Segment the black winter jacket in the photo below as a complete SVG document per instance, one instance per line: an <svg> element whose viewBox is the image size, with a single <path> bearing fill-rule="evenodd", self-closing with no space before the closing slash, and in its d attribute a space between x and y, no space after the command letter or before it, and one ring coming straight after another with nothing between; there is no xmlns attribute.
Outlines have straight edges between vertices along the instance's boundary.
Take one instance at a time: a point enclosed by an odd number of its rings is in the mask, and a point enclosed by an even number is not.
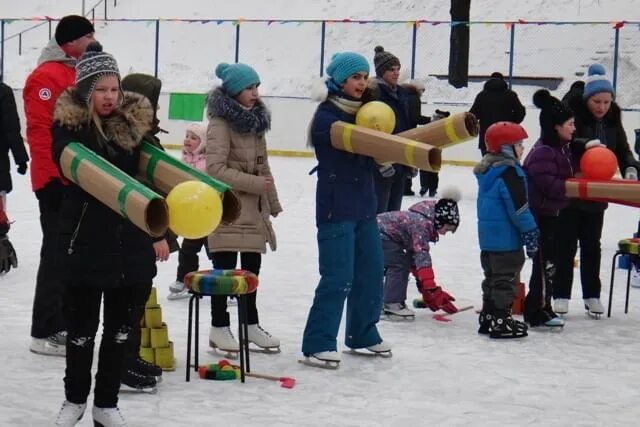
<svg viewBox="0 0 640 427"><path fill-rule="evenodd" d="M11 166L8 153L11 151L16 165L22 163L26 163L29 159L20 131L20 123L13 91L8 85L0 82L0 190L9 193L12 189L11 170Z"/></svg>
<svg viewBox="0 0 640 427"><path fill-rule="evenodd" d="M508 121L517 123L521 123L525 117L526 111L515 92L509 89L507 83L501 78L490 78L484 85L483 89L476 97L470 111L480 121L479 140L478 147L485 153L485 144L484 140L486 131L489 126L500 121Z"/></svg>
<svg viewBox="0 0 640 427"><path fill-rule="evenodd" d="M150 282L156 273L155 256L151 237L92 196L73 182L65 187L60 210L59 233L56 246L56 262L66 285L109 288ZM70 142L79 142L130 176L137 174L142 136L151 129L153 112L147 99L137 94L126 92L124 103L109 116L101 119L104 138L90 118L87 106L76 97L74 87L64 91L57 100L54 112L54 124L52 128L54 161L60 168L60 156Z"/></svg>

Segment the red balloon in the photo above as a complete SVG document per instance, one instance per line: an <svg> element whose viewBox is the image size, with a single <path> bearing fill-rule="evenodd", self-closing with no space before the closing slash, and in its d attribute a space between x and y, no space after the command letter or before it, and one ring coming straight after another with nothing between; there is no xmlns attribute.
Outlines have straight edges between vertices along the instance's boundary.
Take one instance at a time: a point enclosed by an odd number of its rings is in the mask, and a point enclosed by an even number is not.
<svg viewBox="0 0 640 427"><path fill-rule="evenodd" d="M618 167L616 156L612 151L604 147L595 147L587 150L583 155L580 162L580 168L584 177L590 179L608 180L613 177Z"/></svg>

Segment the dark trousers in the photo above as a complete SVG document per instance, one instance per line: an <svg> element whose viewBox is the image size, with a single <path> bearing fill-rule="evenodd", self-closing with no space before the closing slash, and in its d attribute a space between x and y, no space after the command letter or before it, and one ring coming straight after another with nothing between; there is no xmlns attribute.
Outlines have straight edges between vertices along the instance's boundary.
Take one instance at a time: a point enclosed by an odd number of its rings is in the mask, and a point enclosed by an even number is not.
<svg viewBox="0 0 640 427"><path fill-rule="evenodd" d="M68 401L79 404L87 401L91 385L91 370L93 359L95 337L99 325L101 300L104 296L103 332L99 350L98 366L95 379L94 404L98 407L117 407L118 395L128 336L130 332L130 318L129 313L131 289L124 287L103 290L86 286L68 286L64 297L69 318L66 349L65 394Z"/></svg>
<svg viewBox="0 0 640 427"><path fill-rule="evenodd" d="M413 254L405 250L403 246L391 240L382 239L385 273L383 298L384 304L399 303L404 303L407 296L407 291L409 274L413 260Z"/></svg>
<svg viewBox="0 0 640 427"><path fill-rule="evenodd" d="M591 212L570 207L562 210L559 217L558 234L558 255L553 297L570 299L573 281L574 260L577 250L577 243L580 243L580 273L583 298L599 298L601 290L600 272L601 256L601 249L600 242L603 225L604 211Z"/></svg>
<svg viewBox="0 0 640 427"><path fill-rule="evenodd" d="M515 294L518 276L524 264L525 259L523 251L524 250L520 249L515 251L499 252L481 251L481 265L483 269L485 278L482 283L483 301L483 310L510 311Z"/></svg>
<svg viewBox="0 0 640 427"><path fill-rule="evenodd" d="M125 363L125 368L132 368L139 355L141 339L141 328L140 324L145 311L145 307L151 291L152 285L152 281L146 282L134 283L130 288L130 318L131 330L127 344Z"/></svg>
<svg viewBox="0 0 640 427"><path fill-rule="evenodd" d="M207 237L200 239L183 239L179 252L178 259L179 264L178 264L176 280L182 282L186 274L190 272L197 271L199 268L199 253L204 245L205 248L208 256L209 256Z"/></svg>
<svg viewBox="0 0 640 427"><path fill-rule="evenodd" d="M391 211L396 211L401 209L402 198L404 194L406 168L402 165L394 164L395 173L392 177L386 178L379 173L374 171L374 182L378 204L377 207L377 213L381 213Z"/></svg>
<svg viewBox="0 0 640 427"><path fill-rule="evenodd" d="M439 174L436 172L431 172L420 170L420 184L421 188L420 191L422 194L427 193L434 193L437 191L439 182Z"/></svg>
<svg viewBox="0 0 640 427"><path fill-rule="evenodd" d="M227 296L211 296L211 308L212 326L217 327L230 326L230 321L229 314L227 310ZM212 252L211 256L215 269L235 269L237 264L237 258L238 252L230 251L226 252ZM261 264L261 254L253 252L240 252L241 268L258 275ZM247 316L248 324L259 324L256 300L257 291L246 296Z"/></svg>
<svg viewBox="0 0 640 427"><path fill-rule="evenodd" d="M65 329L63 302L64 286L59 278L57 269L55 265L54 255L57 249L56 242L59 226L58 222L59 209L62 195L61 190L59 195L52 192L47 193L47 197L44 197L44 193L36 192L36 196L39 200L40 220L42 232L42 244L40 254L40 263L37 274L32 314L31 336L35 338L45 338Z"/></svg>
<svg viewBox="0 0 640 427"><path fill-rule="evenodd" d="M557 262L558 244L558 239L557 241L559 217L543 216L537 216L536 221L540 230L539 249L533 259L532 271L529 283L529 291L526 297L525 304L525 318L531 316L545 308L551 308L551 298L553 293Z"/></svg>

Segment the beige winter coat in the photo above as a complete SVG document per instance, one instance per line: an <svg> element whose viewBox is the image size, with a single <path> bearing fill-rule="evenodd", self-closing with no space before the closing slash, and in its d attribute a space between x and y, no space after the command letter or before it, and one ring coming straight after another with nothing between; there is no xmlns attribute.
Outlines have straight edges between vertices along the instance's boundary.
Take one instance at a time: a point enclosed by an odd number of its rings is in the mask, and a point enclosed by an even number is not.
<svg viewBox="0 0 640 427"><path fill-rule="evenodd" d="M270 220L270 215L276 215L282 211L275 186L275 182L265 190L265 177L272 177L268 161L265 136L252 133L240 134L231 129L226 121L218 117L210 118L207 132L206 155L206 167L209 175L229 185L237 194L241 202L241 215L232 225L220 225L208 238L209 250L213 252L226 251L253 252L265 253L267 241L272 251L276 250L276 238Z"/></svg>

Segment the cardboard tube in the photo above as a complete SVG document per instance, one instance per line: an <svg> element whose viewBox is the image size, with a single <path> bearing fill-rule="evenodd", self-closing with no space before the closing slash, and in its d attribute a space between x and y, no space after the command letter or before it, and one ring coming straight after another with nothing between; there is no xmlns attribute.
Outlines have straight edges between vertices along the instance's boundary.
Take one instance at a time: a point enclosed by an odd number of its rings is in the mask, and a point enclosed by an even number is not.
<svg viewBox="0 0 640 427"><path fill-rule="evenodd" d="M479 132L479 125L475 116L472 113L466 112L451 115L443 119L431 122L423 126L419 127L397 134L398 136L429 144L435 147L443 148L455 145L469 140L477 136Z"/></svg>
<svg viewBox="0 0 640 427"><path fill-rule="evenodd" d="M148 183L166 195L177 185L183 182L193 180L200 181L208 185L221 194L223 210L221 222L227 224L233 223L240 216L241 203L238 197L227 184L217 180L202 172L185 164L179 160L149 143L143 142L141 152L138 173L138 179Z"/></svg>
<svg viewBox="0 0 640 427"><path fill-rule="evenodd" d="M636 181L615 179L609 180L595 180L580 178L572 178L566 180L565 188L567 197L590 200L616 203L631 206L636 206L640 207L640 182Z"/></svg>
<svg viewBox="0 0 640 427"><path fill-rule="evenodd" d="M373 157L380 163L384 162L397 163L427 171L438 172L441 166L441 150L430 145L421 143L396 135L392 135L341 121L337 121L332 124L330 132L331 143L334 148L349 152Z"/></svg>
<svg viewBox="0 0 640 427"><path fill-rule="evenodd" d="M72 142L65 147L60 158L60 168L64 177L78 185L85 191L150 235L156 237L162 236L166 233L168 225L168 208L163 198L80 143Z"/></svg>

